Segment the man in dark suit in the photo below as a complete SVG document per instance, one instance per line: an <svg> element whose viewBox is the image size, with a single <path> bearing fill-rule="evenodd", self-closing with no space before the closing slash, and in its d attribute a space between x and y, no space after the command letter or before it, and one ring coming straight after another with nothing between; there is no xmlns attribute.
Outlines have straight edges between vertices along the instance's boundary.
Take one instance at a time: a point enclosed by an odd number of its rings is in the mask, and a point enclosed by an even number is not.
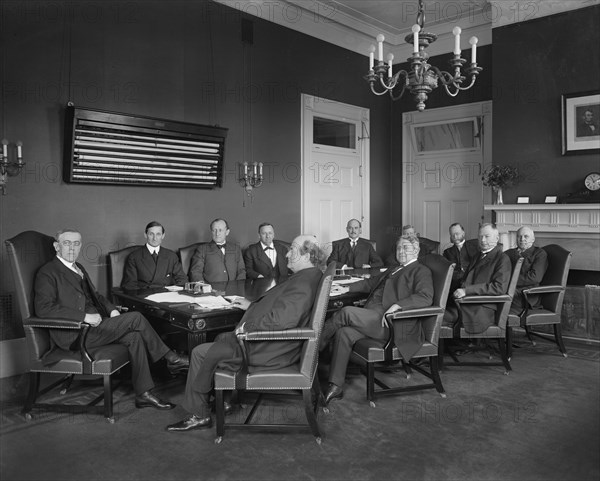
<svg viewBox="0 0 600 481"><path fill-rule="evenodd" d="M212 241L198 246L192 258L189 276L191 281L201 281L209 283L241 279L245 279L246 275L242 253L238 244L226 243L226 239L230 232L227 221L223 219L216 219L211 222L210 227L212 235Z"/></svg>
<svg viewBox="0 0 600 481"><path fill-rule="evenodd" d="M469 241L465 241L465 232L463 226L459 223L453 223L449 228L450 241L453 245L444 250L443 255L447 260L455 264L449 295L452 299L452 294L456 289L460 287L466 270L470 263L479 256L479 248L478 241L474 239Z"/></svg>
<svg viewBox="0 0 600 481"><path fill-rule="evenodd" d="M177 256L174 252L161 246L165 233L164 227L158 221L151 221L145 228L146 245L132 252L126 260L121 286L125 289L139 289L153 287L159 287L171 285L184 285L187 281L187 277L184 272Z"/></svg>
<svg viewBox="0 0 600 481"><path fill-rule="evenodd" d="M332 246L332 251L327 261L328 264L335 261L337 268L362 268L379 267L383 266L383 262L371 243L359 237L362 232L362 224L356 219L350 219L347 224L346 230L349 238L333 241Z"/></svg>
<svg viewBox="0 0 600 481"><path fill-rule="evenodd" d="M150 407L161 409L172 409L175 405L161 400L151 392L154 386L149 370L148 357L154 362L164 357L171 373L187 369L189 362L186 356L180 356L168 348L140 313L132 312L121 315L111 303L97 292L88 275L81 265L75 262L81 250L81 233L72 229L64 229L56 235L54 247L58 255L37 272L34 288L36 316L43 318L61 318L91 324L85 343L88 348L97 347L115 343L122 344L128 348L132 371L132 380L135 393L135 404L137 408ZM69 351L78 340L78 330L50 329L50 336L55 346Z"/></svg>
<svg viewBox="0 0 600 481"><path fill-rule="evenodd" d="M505 253L510 259L513 267L521 256L523 261L519 275L515 292L512 303L511 309L518 313L522 312L525 307L528 307L522 292L524 289L539 286L543 278L548 266L547 254L544 250L533 245L535 241L535 236L533 231L530 227L524 226L517 230L517 248L509 249ZM538 295L529 295L527 299L530 307L534 308L539 307L540 301Z"/></svg>
<svg viewBox="0 0 600 481"><path fill-rule="evenodd" d="M244 259L247 278L255 279L258 278L276 278L288 275L287 261L286 256L288 250L286 246L274 240L275 236L273 225L269 223L263 223L259 225L258 230L260 241L249 246L244 254Z"/></svg>
<svg viewBox="0 0 600 481"><path fill-rule="evenodd" d="M462 282L462 286L453 292L453 298L458 299L471 295L494 296L506 294L509 285L511 273L511 263L509 257L502 252L502 247L498 245L499 235L497 228L492 224L485 224L480 227L478 236L480 252L480 256L473 260L468 267ZM497 304L463 304L460 310L460 320L467 333L477 334L482 332L495 323ZM456 305L449 305L446 309L443 325L459 328L459 311Z"/></svg>
<svg viewBox="0 0 600 481"><path fill-rule="evenodd" d="M191 354L191 363L186 385L183 406L190 414L187 418L166 428L170 432L187 431L210 427L212 423L210 402L214 372L220 363L235 371L239 368L242 356L236 334L240 332L252 332L262 330L278 330L305 327L308 323L322 273L318 266L324 260L324 256L313 236L300 236L293 240L291 250L287 253L288 267L295 273L265 293L262 297L251 303L245 299L241 298L232 304L246 311L234 332L220 334L213 343L204 343L194 348ZM296 363L300 357L302 343L278 342L253 342L248 345L249 371L254 372L264 369L280 369ZM232 409L226 404L226 413Z"/></svg>
<svg viewBox="0 0 600 481"><path fill-rule="evenodd" d="M401 237L397 243L397 257L400 267L390 268L382 275L354 283L343 289L355 292L371 292L364 307L347 306L338 311L325 324L322 336L321 349L334 337L332 358L329 377L329 387L325 397L327 403L334 399L343 397L343 388L347 366L351 355L353 345L361 338L368 337L380 340L387 340L388 332L384 319L385 314L401 310L406 310L430 306L433 301L433 281L430 269L416 261L420 250L417 237ZM420 323L415 318L401 321L401 328L395 329L395 343L404 359L409 360L424 343L425 337Z"/></svg>

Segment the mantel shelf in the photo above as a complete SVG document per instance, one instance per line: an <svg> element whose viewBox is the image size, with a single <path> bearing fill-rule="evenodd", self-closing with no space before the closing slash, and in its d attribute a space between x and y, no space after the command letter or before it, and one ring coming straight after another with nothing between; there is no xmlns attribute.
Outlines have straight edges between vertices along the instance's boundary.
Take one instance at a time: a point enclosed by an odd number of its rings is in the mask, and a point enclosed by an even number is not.
<svg viewBox="0 0 600 481"><path fill-rule="evenodd" d="M506 204L494 205L488 204L484 205L484 210L489 211L531 211L536 210L551 211L555 210L566 211L573 210L577 211L584 210L600 210L600 203L586 203L584 204Z"/></svg>

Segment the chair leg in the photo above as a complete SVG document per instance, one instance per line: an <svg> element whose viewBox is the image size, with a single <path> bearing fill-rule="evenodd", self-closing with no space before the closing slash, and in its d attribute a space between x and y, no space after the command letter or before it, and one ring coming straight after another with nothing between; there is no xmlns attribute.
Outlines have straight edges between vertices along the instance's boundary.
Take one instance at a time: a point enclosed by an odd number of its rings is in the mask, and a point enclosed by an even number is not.
<svg viewBox="0 0 600 481"><path fill-rule="evenodd" d="M498 338L498 342L501 358L505 368L506 369L505 374L508 374L512 369L509 361L507 355L506 342L504 338Z"/></svg>
<svg viewBox="0 0 600 481"><path fill-rule="evenodd" d="M506 328L506 337L507 353L507 357L509 361L512 357L513 334L513 332L512 327L508 326Z"/></svg>
<svg viewBox="0 0 600 481"><path fill-rule="evenodd" d="M71 386L72 383L74 379L74 374L70 374L63 383L61 389L60 388L60 393L61 395L65 395Z"/></svg>
<svg viewBox="0 0 600 481"><path fill-rule="evenodd" d="M22 412L26 417L27 419L31 419L30 413L36 400L40 382L40 372L29 372L29 386L28 393Z"/></svg>
<svg viewBox="0 0 600 481"><path fill-rule="evenodd" d="M313 393L315 397L314 406L314 410L316 413L320 406L321 407L328 412L328 410L326 410L327 406L325 402L325 398L322 391L318 375L318 372L315 372L315 375L313 379L313 384L311 388Z"/></svg>
<svg viewBox="0 0 600 481"><path fill-rule="evenodd" d="M321 436L315 413L313 406L311 390L307 389L303 389L302 392L304 403L305 414L308 422L310 426L312 432L315 437L318 444L321 444Z"/></svg>
<svg viewBox="0 0 600 481"><path fill-rule="evenodd" d="M374 363L370 362L367 362L366 376L367 388L367 398L372 407L374 407L374 389L375 391L374 384L375 386L374 378L375 376Z"/></svg>
<svg viewBox="0 0 600 481"><path fill-rule="evenodd" d="M219 443L224 434L224 390L215 390L215 395L216 417L216 428L217 438L215 442Z"/></svg>
<svg viewBox="0 0 600 481"><path fill-rule="evenodd" d="M110 375L103 375L104 391L104 416L110 423L114 423L113 410L113 402L112 381Z"/></svg>
<svg viewBox="0 0 600 481"><path fill-rule="evenodd" d="M403 358L401 361L405 372L406 374L406 379L410 379L412 374L412 370L409 363L404 361Z"/></svg>
<svg viewBox="0 0 600 481"><path fill-rule="evenodd" d="M444 339L439 337L438 342L438 353L437 360L438 368L438 372L442 372L443 370L444 358L444 352L445 348Z"/></svg>
<svg viewBox="0 0 600 481"><path fill-rule="evenodd" d="M439 373L438 366L438 362L435 356L430 356L429 359L431 375L435 385L436 389L441 396L445 398L446 396L441 380Z"/></svg>
<svg viewBox="0 0 600 481"><path fill-rule="evenodd" d="M534 346L536 345L535 341L533 339L531 334L530 327L529 326L525 326L525 331L527 336L529 340L532 344Z"/></svg>
<svg viewBox="0 0 600 481"><path fill-rule="evenodd" d="M555 340L559 347L560 351L563 355L565 357L567 357L567 352L563 341L562 334L562 329L560 324L554 324L554 328Z"/></svg>

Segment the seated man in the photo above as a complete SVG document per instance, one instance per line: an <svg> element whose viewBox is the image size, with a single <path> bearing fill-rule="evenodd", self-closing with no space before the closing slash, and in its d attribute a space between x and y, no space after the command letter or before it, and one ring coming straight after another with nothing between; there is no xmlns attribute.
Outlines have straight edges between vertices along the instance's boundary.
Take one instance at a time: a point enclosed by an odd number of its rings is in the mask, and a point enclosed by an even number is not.
<svg viewBox="0 0 600 481"><path fill-rule="evenodd" d="M322 273L318 266L322 263L324 256L314 236L299 236L294 239L291 249L287 254L288 267L295 273L268 291L261 297L252 303L242 298L232 304L246 311L235 331L220 334L213 343L200 344L193 349L191 356L191 365L186 384L183 406L190 415L178 423L167 426L167 431L189 431L194 429L209 428L212 424L210 398L213 388L213 376L218 365L222 363L235 372L240 366L242 355L236 336L237 332L251 332L265 330L277 330L304 327L308 324ZM264 369L280 369L296 363L300 357L302 343L278 342L253 342L248 344L249 372L255 372ZM231 406L226 406L226 411L230 410Z"/></svg>
<svg viewBox="0 0 600 481"><path fill-rule="evenodd" d="M479 295L488 295L493 296L506 294L509 285L511 273L511 264L509 258L502 251L502 247L498 245L499 235L497 228L492 224L484 224L480 227L478 236L480 252L480 256L473 260L467 268L460 288L456 289L452 295L453 299L459 299L466 296ZM461 320L466 332L475 334L484 332L488 327L495 324L495 317L497 304L467 304L461 306ZM443 325L460 328L458 307L454 304L446 306Z"/></svg>
<svg viewBox="0 0 600 481"><path fill-rule="evenodd" d="M164 228L158 221L153 221L147 224L145 231L146 245L132 252L126 260L121 286L125 289L137 289L175 285L184 285L187 281L187 277L175 252L160 246L166 234Z"/></svg>
<svg viewBox="0 0 600 481"><path fill-rule="evenodd" d="M369 241L359 238L362 231L362 224L356 219L350 219L347 224L346 230L349 238L333 241L331 254L326 263L336 262L336 267L341 269L350 268L362 268L379 267L383 266L383 262Z"/></svg>
<svg viewBox="0 0 600 481"><path fill-rule="evenodd" d="M167 362L167 368L173 373L186 369L190 363L186 356L180 356L166 346L144 317L139 312L130 312L121 315L111 303L97 292L88 275L81 265L75 262L81 250L81 235L77 230L65 229L57 233L54 244L57 255L53 260L41 267L36 276L34 290L35 298L34 302L36 316L43 318L60 318L87 323L91 325L86 340L86 347L91 348L117 343L127 347L131 364L133 388L136 394L135 403L136 408L151 407L163 410L172 409L175 405L161 400L150 392L154 386L149 370L148 357L154 362L164 357ZM54 344L63 350L70 350L77 342L79 331L63 329L50 329L50 336Z"/></svg>
<svg viewBox="0 0 600 481"><path fill-rule="evenodd" d="M414 226L408 224L402 226L402 237L415 238L419 239L419 258L434 252L437 253L437 249L440 243L424 238L420 240L419 233L416 232ZM395 249L385 258L385 266L399 266Z"/></svg>
<svg viewBox="0 0 600 481"><path fill-rule="evenodd" d="M548 266L547 254L543 249L533 245L535 240L534 232L530 227L524 226L517 230L517 248L509 249L504 253L510 258L513 268L519 258L522 257L523 261L519 275L515 292L513 299L511 308L519 313L527 306L522 290L540 285ZM538 295L530 295L527 299L531 308L539 307L540 301Z"/></svg>
<svg viewBox="0 0 600 481"><path fill-rule="evenodd" d="M246 271L246 276L251 279L262 278L276 278L288 275L286 255L288 250L286 246L274 240L275 235L273 226L269 223L263 223L259 225L258 231L260 240L255 244L250 245L244 254L244 259Z"/></svg>
<svg viewBox="0 0 600 481"><path fill-rule="evenodd" d="M238 244L226 243L226 239L230 232L227 221L223 219L216 219L211 222L210 227L212 235L212 241L198 246L191 260L189 276L191 281L201 281L209 283L241 279L245 279L246 275L242 253Z"/></svg>
<svg viewBox="0 0 600 481"><path fill-rule="evenodd" d="M364 308L349 306L338 311L325 324L322 336L322 349L334 335L333 352L329 378L329 386L326 396L326 404L334 399L343 397L343 388L346 371L354 343L365 337L383 340L387 339L388 331L384 319L385 313L431 306L434 292L431 270L418 262L419 245L417 237L401 237L397 243L397 256L400 267L387 269L382 275L351 284L347 289L353 292L370 292ZM402 328L395 329L395 343L404 359L409 360L423 344L425 338L420 321L408 319L402 321Z"/></svg>
<svg viewBox="0 0 600 481"><path fill-rule="evenodd" d="M459 223L453 223L449 228L450 241L453 245L444 250L443 255L447 260L455 264L449 295L451 297L453 292L460 287L466 270L470 263L479 256L479 244L473 241L465 242L465 232L463 226Z"/></svg>

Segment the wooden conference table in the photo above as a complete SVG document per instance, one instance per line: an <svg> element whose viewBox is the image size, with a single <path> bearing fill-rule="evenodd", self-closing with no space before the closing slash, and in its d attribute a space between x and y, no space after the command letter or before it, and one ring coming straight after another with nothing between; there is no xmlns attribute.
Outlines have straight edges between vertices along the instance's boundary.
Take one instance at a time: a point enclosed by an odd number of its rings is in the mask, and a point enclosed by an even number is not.
<svg viewBox="0 0 600 481"><path fill-rule="evenodd" d="M189 353L198 344L206 342L211 336L224 331L233 330L243 315L245 311L235 308L213 309L207 309L192 303L160 303L145 299L149 295L168 291L164 288L158 288L134 290L127 290L116 288L112 292L117 304L127 308L131 311L138 311L154 322L164 322L176 330L187 334L187 347ZM265 293L272 285L273 279L248 279L224 282L212 283L212 290L226 296L242 296L252 301L257 299ZM363 293L348 293L330 298L328 310L334 311L348 305L355 305L367 296ZM359 276L380 274L380 269L357 269L350 272L354 275Z"/></svg>

